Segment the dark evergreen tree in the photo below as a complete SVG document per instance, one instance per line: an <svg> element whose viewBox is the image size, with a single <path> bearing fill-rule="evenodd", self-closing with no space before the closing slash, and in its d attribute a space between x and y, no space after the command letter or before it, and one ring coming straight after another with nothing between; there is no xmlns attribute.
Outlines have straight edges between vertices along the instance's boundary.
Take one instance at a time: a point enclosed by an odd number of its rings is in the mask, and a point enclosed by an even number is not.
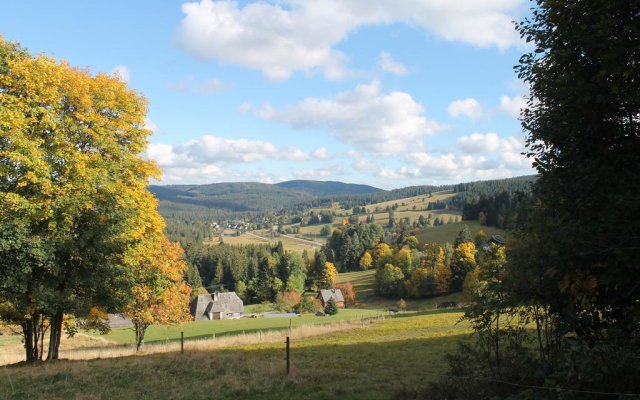
<svg viewBox="0 0 640 400"><path fill-rule="evenodd" d="M324 311L326 315L334 315L338 313L338 311L339 311L335 301L332 297L327 303L327 304Z"/></svg>

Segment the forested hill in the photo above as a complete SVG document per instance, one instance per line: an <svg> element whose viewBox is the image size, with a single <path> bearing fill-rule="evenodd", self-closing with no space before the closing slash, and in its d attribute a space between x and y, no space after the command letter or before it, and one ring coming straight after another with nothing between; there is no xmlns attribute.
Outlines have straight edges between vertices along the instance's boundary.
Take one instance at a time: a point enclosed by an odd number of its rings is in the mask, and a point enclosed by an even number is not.
<svg viewBox="0 0 640 400"><path fill-rule="evenodd" d="M374 193L379 192L383 192L383 190L372 186L360 184L351 184L334 181L293 180L275 184L277 186L316 196L352 195Z"/></svg>
<svg viewBox="0 0 640 400"><path fill-rule="evenodd" d="M149 190L163 203L169 202L175 205L189 205L209 208L224 209L235 212L258 211L288 207L313 199L312 195L302 192L275 185L249 182L241 182L237 183L219 183L203 185L190 185L150 186Z"/></svg>
<svg viewBox="0 0 640 400"><path fill-rule="evenodd" d="M269 184L249 182L221 183L202 185L174 185L164 186L154 185L149 187L150 191L161 201L162 208L170 207L174 209L184 206L195 206L219 209L235 212L262 211L292 207L298 204L309 202L319 197L353 195L382 192L383 190L371 186L330 181L326 182L316 181L297 180L273 184Z"/></svg>

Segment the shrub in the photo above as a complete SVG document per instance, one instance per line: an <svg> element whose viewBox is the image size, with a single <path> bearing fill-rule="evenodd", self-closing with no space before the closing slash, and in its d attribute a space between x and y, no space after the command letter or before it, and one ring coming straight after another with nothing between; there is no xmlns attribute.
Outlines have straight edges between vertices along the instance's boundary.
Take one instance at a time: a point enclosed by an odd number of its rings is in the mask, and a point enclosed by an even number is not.
<svg viewBox="0 0 640 400"><path fill-rule="evenodd" d="M298 312L303 313L311 313L313 314L320 310L322 310L322 306L320 301L312 296L305 296L299 303L296 308Z"/></svg>
<svg viewBox="0 0 640 400"><path fill-rule="evenodd" d="M293 312L298 304L301 302L301 296L297 292L293 291L281 293L277 293L275 304L275 309L279 311L286 312Z"/></svg>
<svg viewBox="0 0 640 400"><path fill-rule="evenodd" d="M351 306L355 306L356 302L356 292L353 288L351 282L336 284L335 288L341 290L346 305Z"/></svg>
<svg viewBox="0 0 640 400"><path fill-rule="evenodd" d="M327 305L324 310L325 314L330 315L334 315L338 313L338 311L339 311L335 301L332 297L327 303Z"/></svg>

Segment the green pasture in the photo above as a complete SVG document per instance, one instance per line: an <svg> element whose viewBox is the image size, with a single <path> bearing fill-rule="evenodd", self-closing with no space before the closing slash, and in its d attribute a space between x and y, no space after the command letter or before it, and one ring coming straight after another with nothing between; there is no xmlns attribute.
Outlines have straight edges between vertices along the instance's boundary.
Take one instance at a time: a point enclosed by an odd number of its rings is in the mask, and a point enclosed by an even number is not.
<svg viewBox="0 0 640 400"><path fill-rule="evenodd" d="M443 244L447 242L453 244L458 234L463 228L464 225L467 225L473 237L482 229L488 237L495 234L506 237L506 231L499 228L480 225L479 221L463 221L457 223L447 224L435 227L427 227L417 234L416 236L420 243L438 243Z"/></svg>
<svg viewBox="0 0 640 400"><path fill-rule="evenodd" d="M426 210L429 202L444 201L449 199L457 195L452 191L443 191L441 192L434 192L430 198L428 194L399 199L393 200L367 205L366 208L368 212L374 212L377 207L380 212L383 212L387 207L391 207L397 204L398 208L394 211L412 211L415 205L416 210Z"/></svg>
<svg viewBox="0 0 640 400"><path fill-rule="evenodd" d="M305 249L312 254L318 246L316 246L291 238L283 236L278 236L271 238L268 231L255 231L255 236L248 233L243 233L239 236L235 236L235 234L225 235L222 239L225 244L234 245L265 244L276 245L278 241L282 241L285 250L295 252L302 253ZM215 245L219 243L219 238L215 237L209 243ZM314 238L315 242L320 240Z"/></svg>
<svg viewBox="0 0 640 400"><path fill-rule="evenodd" d="M266 318L262 317L254 318L189 322L178 325L153 325L148 328L145 337L145 343L179 340L182 331L186 339L209 339L217 337L289 328L291 320L291 326L296 327L306 325L329 324L341 321L355 320L363 318L369 318L377 316L380 312L376 310L362 309L340 309L339 314L332 316L318 317L314 315L304 314L300 317L288 318ZM135 337L133 328L120 328L111 330L111 332L103 336L106 339L121 344L135 344Z"/></svg>

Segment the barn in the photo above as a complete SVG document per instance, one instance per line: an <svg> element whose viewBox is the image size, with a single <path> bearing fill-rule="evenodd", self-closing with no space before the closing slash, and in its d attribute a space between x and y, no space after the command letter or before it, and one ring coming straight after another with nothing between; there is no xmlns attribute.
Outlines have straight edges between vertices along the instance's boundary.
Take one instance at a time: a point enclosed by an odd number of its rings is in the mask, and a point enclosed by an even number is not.
<svg viewBox="0 0 640 400"><path fill-rule="evenodd" d="M239 298L235 292L231 292L198 295L191 303L190 311L195 321L208 320L216 320L240 318L243 314L243 301Z"/></svg>

